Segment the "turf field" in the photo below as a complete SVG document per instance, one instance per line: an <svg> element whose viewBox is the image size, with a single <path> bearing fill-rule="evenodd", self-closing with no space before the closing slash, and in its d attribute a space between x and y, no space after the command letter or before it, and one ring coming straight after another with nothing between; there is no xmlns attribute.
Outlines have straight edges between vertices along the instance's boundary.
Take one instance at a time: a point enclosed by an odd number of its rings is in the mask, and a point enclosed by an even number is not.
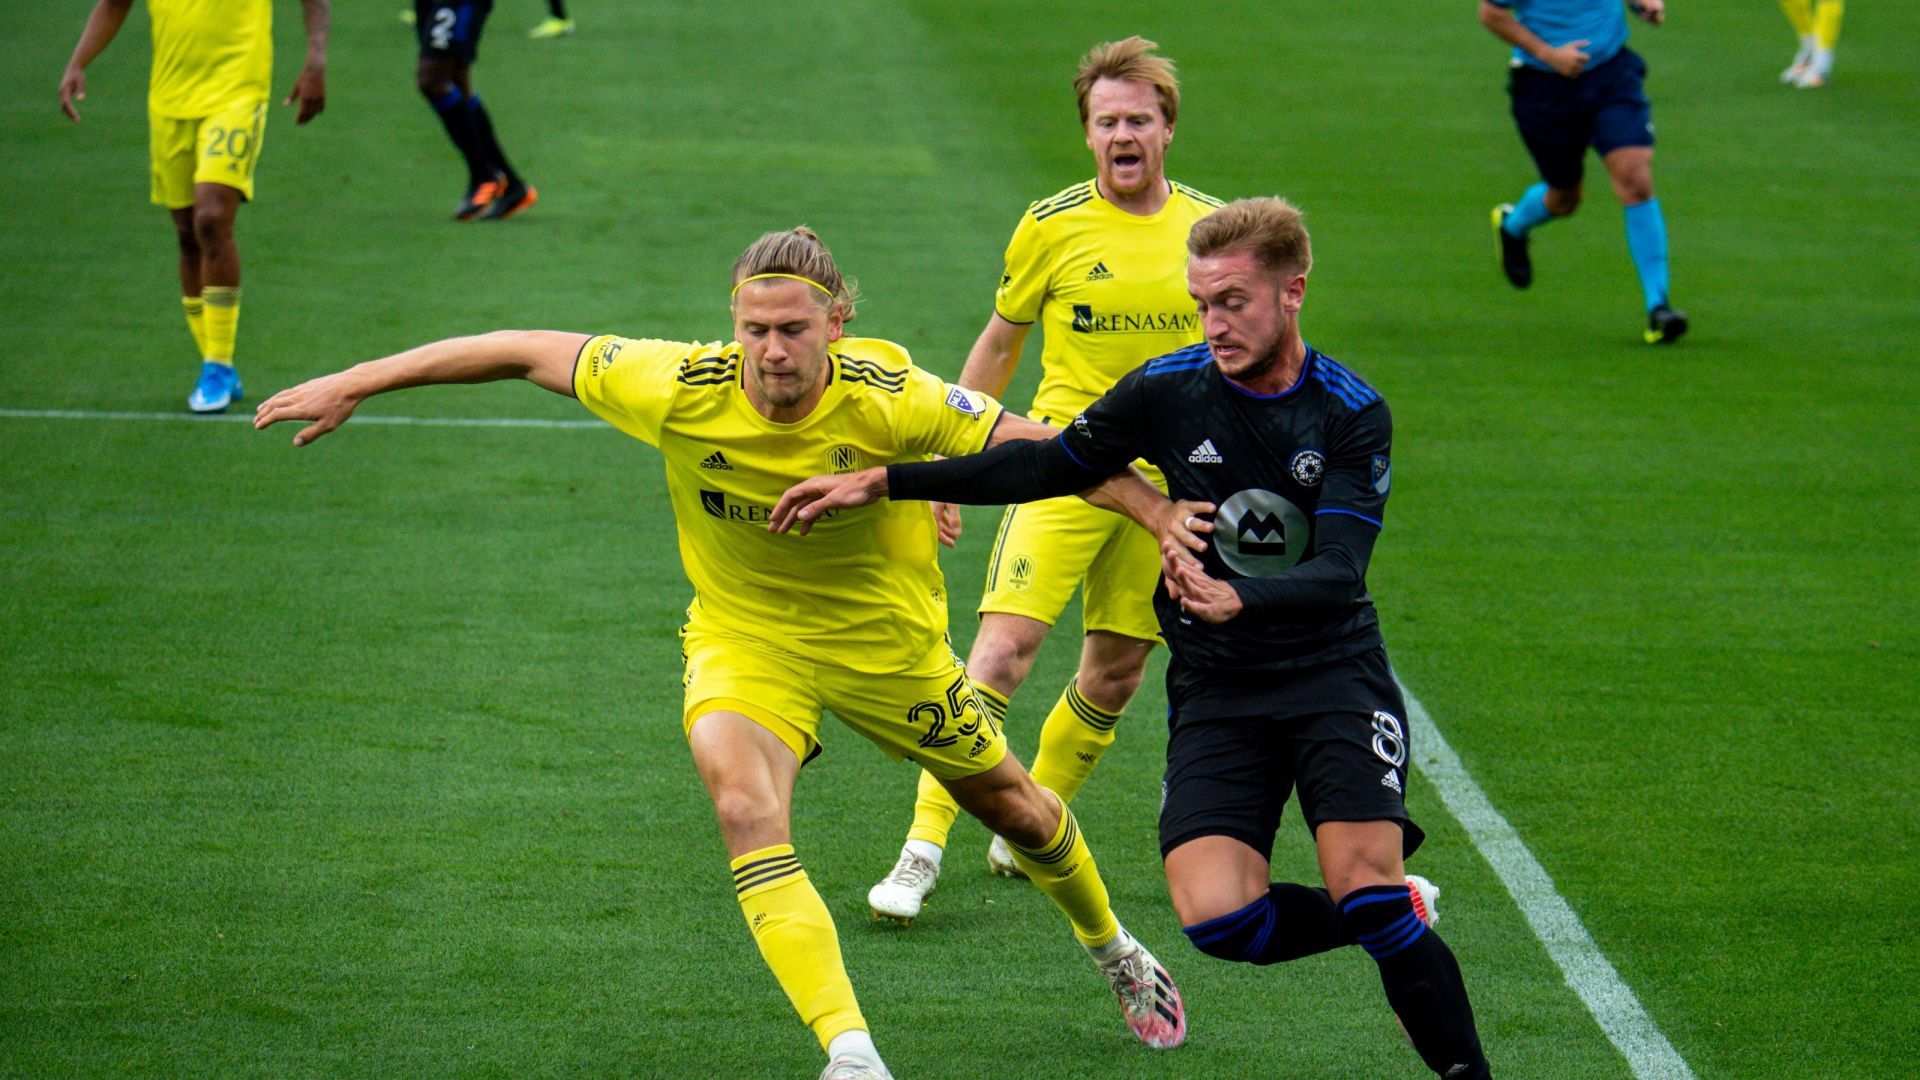
<svg viewBox="0 0 1920 1080"><path fill-rule="evenodd" d="M1670 1044L1700 1077L1909 1076L1920 1064L1916 659L1919 506L1912 192L1920 187L1919 8L1885 3L1851 11L1832 88L1797 94L1776 84L1793 42L1774 4L1678 4L1667 29L1634 31L1650 66L1677 291L1696 329L1672 351L1639 345L1639 295L1604 181L1575 220L1536 233L1534 289L1515 295L1494 268L1485 212L1533 179L1504 111L1502 50L1463 3L1256 4L577 2L578 36L529 43L538 3L501 0L475 76L506 146L543 201L506 225L452 225L461 170L411 81L413 42L390 2L337 4L327 114L303 130L277 110L240 240L247 271L239 357L251 400L309 376L437 337L510 325L720 338L727 266L756 234L810 222L866 289L858 326L951 376L986 316L1004 242L1022 207L1090 173L1066 80L1086 44L1141 31L1181 62L1185 97L1169 172L1219 197L1284 192L1309 210L1318 256L1304 324L1310 341L1366 375L1394 404L1399 483L1370 578L1398 670ZM0 4L0 184L11 202L0 235L0 777L0 1075L812 1076L820 1056L752 949L678 724L676 627L686 598L655 454L609 429L353 425L308 450L238 422L47 418L11 410L180 412L196 366L177 308L170 229L146 200L145 13L93 67L82 126L58 117L53 92L85 4ZM1136 1049L1061 921L1031 888L986 877L981 829L963 825L927 916L905 933L866 921L864 890L894 859L914 780L840 728L799 786L796 841L837 922L862 1003L898 1076L1420 1077L1358 952L1259 970L1211 962L1182 941L1158 868L1154 824L1163 736L1157 666L1078 809L1121 913L1182 980L1192 1040L1167 1055ZM1434 878L1496 1072L1505 1077L1609 1077L1630 1072L1468 835L1417 775L1409 799L1432 837L1413 867ZM422 391L370 403L363 417L584 419L578 405L523 385ZM995 517L980 510L947 565L962 648ZM1076 651L1062 634L1015 705L1016 744L1028 746ZM298 4L279 3L279 87L289 87L300 55ZM1276 860L1289 878L1312 873L1304 832L1288 822ZM1038 375L1035 345L1009 399L1023 405Z"/></svg>

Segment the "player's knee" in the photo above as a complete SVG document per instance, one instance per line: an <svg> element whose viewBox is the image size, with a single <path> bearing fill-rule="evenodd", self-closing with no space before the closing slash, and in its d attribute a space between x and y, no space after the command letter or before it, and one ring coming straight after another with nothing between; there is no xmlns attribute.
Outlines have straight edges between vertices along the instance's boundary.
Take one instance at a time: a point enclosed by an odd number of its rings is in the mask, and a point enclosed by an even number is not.
<svg viewBox="0 0 1920 1080"><path fill-rule="evenodd" d="M968 659L968 672L975 680L996 688L1006 688L1009 693L1022 682L1030 671L1037 655L1039 642L1029 642L1021 636L1008 634L984 634L977 639Z"/></svg>
<svg viewBox="0 0 1920 1080"><path fill-rule="evenodd" d="M1102 665L1083 669L1078 676L1078 684L1081 695L1099 708L1116 713L1122 711L1138 690L1143 678L1144 664L1128 661Z"/></svg>
<svg viewBox="0 0 1920 1080"><path fill-rule="evenodd" d="M1570 215L1576 211L1582 199L1582 191L1579 187L1565 188L1549 187L1544 197L1545 206L1552 215L1559 217Z"/></svg>
<svg viewBox="0 0 1920 1080"><path fill-rule="evenodd" d="M781 822L782 817L778 800L764 793L741 789L723 789L712 794L716 816L724 836L730 838L756 838Z"/></svg>
<svg viewBox="0 0 1920 1080"><path fill-rule="evenodd" d="M193 220L189 218L183 221L176 219L175 223L176 235L176 240L182 255L189 257L198 257L201 253Z"/></svg>
<svg viewBox="0 0 1920 1080"><path fill-rule="evenodd" d="M1638 172L1616 180L1615 189L1621 202L1625 205L1631 206L1646 202L1655 197L1650 170Z"/></svg>
<svg viewBox="0 0 1920 1080"><path fill-rule="evenodd" d="M191 232L194 243L202 251L222 251L231 241L234 218L232 209L222 206L197 206L194 213Z"/></svg>
<svg viewBox="0 0 1920 1080"><path fill-rule="evenodd" d="M431 102L438 102L454 89L454 84L449 72L440 66L423 63L416 71L416 86L420 93Z"/></svg>
<svg viewBox="0 0 1920 1080"><path fill-rule="evenodd" d="M1267 958L1265 945L1273 935L1276 914L1270 893L1239 909L1220 916L1184 926L1183 931L1195 947L1204 953L1228 961L1260 964L1274 962Z"/></svg>

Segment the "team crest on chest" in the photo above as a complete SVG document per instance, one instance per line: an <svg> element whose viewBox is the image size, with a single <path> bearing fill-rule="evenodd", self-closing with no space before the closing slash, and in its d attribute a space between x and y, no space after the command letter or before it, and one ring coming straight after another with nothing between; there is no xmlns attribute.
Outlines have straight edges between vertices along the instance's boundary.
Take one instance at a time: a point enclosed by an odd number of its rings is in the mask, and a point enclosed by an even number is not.
<svg viewBox="0 0 1920 1080"><path fill-rule="evenodd" d="M1317 450L1308 448L1297 451L1289 461L1289 470L1292 478L1303 487L1313 487L1319 485L1323 477L1325 466L1324 456Z"/></svg>
<svg viewBox="0 0 1920 1080"><path fill-rule="evenodd" d="M852 445L841 444L833 447L830 452L830 470L833 475L846 474L858 471L860 467L860 454Z"/></svg>

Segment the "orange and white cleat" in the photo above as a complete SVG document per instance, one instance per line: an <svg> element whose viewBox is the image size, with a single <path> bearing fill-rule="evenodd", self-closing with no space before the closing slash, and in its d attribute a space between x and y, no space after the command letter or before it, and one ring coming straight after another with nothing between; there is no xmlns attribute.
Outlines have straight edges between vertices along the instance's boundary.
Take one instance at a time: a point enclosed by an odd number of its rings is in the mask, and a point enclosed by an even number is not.
<svg viewBox="0 0 1920 1080"><path fill-rule="evenodd" d="M1181 1045L1186 1037L1187 1027L1182 999L1171 977L1147 949L1123 930L1127 943L1112 959L1096 962L1119 999L1128 1027L1141 1042L1154 1049L1169 1049Z"/></svg>

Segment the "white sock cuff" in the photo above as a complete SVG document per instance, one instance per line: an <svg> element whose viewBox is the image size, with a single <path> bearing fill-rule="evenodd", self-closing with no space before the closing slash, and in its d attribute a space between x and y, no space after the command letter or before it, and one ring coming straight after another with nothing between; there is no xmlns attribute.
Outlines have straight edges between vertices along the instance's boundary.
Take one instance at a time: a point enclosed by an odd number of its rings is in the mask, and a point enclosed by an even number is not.
<svg viewBox="0 0 1920 1080"><path fill-rule="evenodd" d="M882 1064L876 1047L868 1031L860 1029L854 1029L841 1033L830 1040L827 1050L829 1059L850 1056L878 1065Z"/></svg>
<svg viewBox="0 0 1920 1080"><path fill-rule="evenodd" d="M903 850L916 854L934 864L936 868L940 866L943 854L943 848L929 841L920 839L909 839L905 842Z"/></svg>

